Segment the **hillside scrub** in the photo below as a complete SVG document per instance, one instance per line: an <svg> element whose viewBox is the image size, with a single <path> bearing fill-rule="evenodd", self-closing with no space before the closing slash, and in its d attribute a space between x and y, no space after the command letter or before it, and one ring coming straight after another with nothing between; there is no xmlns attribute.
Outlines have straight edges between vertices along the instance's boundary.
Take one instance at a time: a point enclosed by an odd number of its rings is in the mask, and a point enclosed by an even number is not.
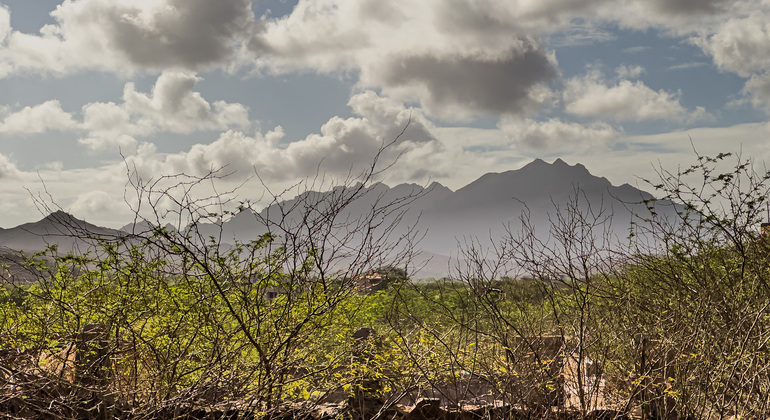
<svg viewBox="0 0 770 420"><path fill-rule="evenodd" d="M770 410L770 351L770 238L757 232L767 204L769 174L758 174L742 159L728 171L718 171L731 156L720 155L714 158L700 157L694 166L675 174L660 171L660 181L653 184L662 199L681 204L676 221L657 217L653 201L625 240L609 237L612 214L594 210L579 197L555 210L547 240L521 215L521 228L513 229L491 250L466 242L450 278L421 283L407 280L412 239L388 236L407 202L386 203L354 221L344 211L375 173L374 168L350 184L352 193L318 195L283 212L305 212L300 224L284 225L286 217L264 221L271 231L254 241L223 248L217 237L204 237L192 229L160 227L160 212L145 231L100 242L101 252L60 255L53 249L29 257L24 266L39 275L36 283L22 286L7 278L0 289L0 410L15 417L84 418L179 418L196 413L249 413L265 418L308 413L325 403L347 402L348 416L363 418L405 416L393 410L396 405L414 403L420 397L439 398L446 408L492 404L536 418L585 417L599 409L612 409L620 415L637 412L649 418L764 418ZM223 216L200 202L179 200L176 211L197 220ZM137 189L154 203L173 196L173 189L137 182ZM374 272L385 280L368 289L359 285ZM177 183L192 189L207 178L182 177Z"/></svg>

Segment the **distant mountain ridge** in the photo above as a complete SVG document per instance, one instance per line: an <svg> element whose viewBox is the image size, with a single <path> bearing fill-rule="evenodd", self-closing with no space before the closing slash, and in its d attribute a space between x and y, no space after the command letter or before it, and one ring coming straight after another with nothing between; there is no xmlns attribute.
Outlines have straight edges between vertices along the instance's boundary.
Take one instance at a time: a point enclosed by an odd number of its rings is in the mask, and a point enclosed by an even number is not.
<svg viewBox="0 0 770 420"><path fill-rule="evenodd" d="M76 218L66 212L59 210L50 214L39 221L20 225L14 228L4 229L0 228L0 246L18 251L35 252L46 249L50 245L58 245L59 251L65 252L74 251L85 251L94 244L86 239L100 237L118 237L124 234L116 230L97 226Z"/></svg>
<svg viewBox="0 0 770 420"><path fill-rule="evenodd" d="M654 198L651 194L627 184L615 187L606 178L594 176L581 164L569 165L559 158L551 164L538 159L519 169L498 173L487 173L475 181L459 189L433 207L424 211L425 227L435 232L426 237L425 246L437 253L452 252L458 240L465 238L498 239L506 233L504 228L508 225L515 228L521 215L526 213L534 227L541 232L548 232L550 225L549 217L555 216L557 206L564 209L568 202L577 198L585 211L589 205L596 215L601 211L613 213L613 223L617 236L625 237L633 216L648 213L645 201ZM456 223L463 219L467 223Z"/></svg>
<svg viewBox="0 0 770 420"><path fill-rule="evenodd" d="M570 165L559 158L550 164L539 158L519 169L498 173L488 173L458 190L454 191L436 182L426 187L415 184L402 184L391 187L377 182L363 189L359 198L349 204L339 216L339 220L355 220L366 215L376 206L403 200L401 208L382 219L399 217L402 223L391 235L404 235L415 225L421 239L417 246L428 255L435 255L446 266L446 256L456 254L457 244L471 238L483 241L496 241L505 235L507 225L515 230L523 212L528 212L530 221L539 232L548 233L549 217L554 217L557 205L562 208L579 193L580 202L596 211L612 212L614 235L624 238L636 214L647 214L645 201L652 199L652 195L628 184L614 186L606 178L594 176L582 164ZM223 243L247 242L268 231L268 224L281 222L290 228L300 223L308 208L332 196L341 197L363 187L358 186L338 187L326 192L308 191L288 200L278 201L258 212L247 209L222 222L197 224L193 229L204 238L213 237ZM29 251L39 250L51 243L60 243L60 249L70 250L82 246L76 238L68 237L75 225L79 231L115 237L152 228L145 224L130 224L120 230L97 227L59 210L38 222L25 224L12 229L0 229L0 247ZM675 212L673 205L659 211Z"/></svg>

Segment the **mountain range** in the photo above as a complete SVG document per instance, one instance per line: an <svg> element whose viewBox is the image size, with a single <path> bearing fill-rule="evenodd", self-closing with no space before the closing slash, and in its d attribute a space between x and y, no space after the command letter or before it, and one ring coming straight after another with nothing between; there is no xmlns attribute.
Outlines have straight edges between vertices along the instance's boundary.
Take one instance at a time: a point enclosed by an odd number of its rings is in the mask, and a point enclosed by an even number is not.
<svg viewBox="0 0 770 420"><path fill-rule="evenodd" d="M428 186L405 184L390 187L382 183L375 183L365 188L359 185L335 188L327 192L307 191L289 200L278 200L258 213L247 208L224 222L198 224L194 228L204 239L213 236L223 243L247 242L268 231L268 226L280 223L283 227L299 226L314 211L313 206L326 206L358 191L356 197L338 216L338 220L353 221L373 216L371 211L387 203L394 203L394 211L377 215L385 227L398 218L398 226L387 232L391 238L411 232L420 240L416 246L423 252L423 277L446 274L448 257L456 254L458 245L471 240L490 245L511 231L518 231L523 214L540 235L548 235L549 221L556 217L558 209L564 209L577 198L581 208L612 215L612 234L618 238L626 238L632 220L639 214L649 214L644 201L652 199L652 195L628 184L614 186L605 178L594 176L582 164L570 165L559 159L550 164L538 159L519 169L498 173L489 173L455 191L435 182ZM72 234L86 232L114 237L141 230L141 226L128 225L120 230L97 227L59 210L39 221L8 229L0 229L0 247L29 252L40 250L53 243L59 244L59 250L84 250L88 244ZM657 212L674 212L675 208L669 204Z"/></svg>

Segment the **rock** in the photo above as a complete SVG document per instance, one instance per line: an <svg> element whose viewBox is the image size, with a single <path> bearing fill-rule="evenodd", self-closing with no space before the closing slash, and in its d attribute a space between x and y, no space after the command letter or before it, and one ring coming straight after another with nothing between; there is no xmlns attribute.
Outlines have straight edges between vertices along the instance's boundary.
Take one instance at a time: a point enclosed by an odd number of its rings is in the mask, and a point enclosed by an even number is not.
<svg viewBox="0 0 770 420"><path fill-rule="evenodd" d="M341 417L343 412L344 404L338 404L326 403L318 406L312 413L313 419L318 420L333 420L337 419Z"/></svg>
<svg viewBox="0 0 770 420"><path fill-rule="evenodd" d="M364 327L359 329L353 333L352 338L356 339L357 340L364 340L369 338L374 334L374 330L370 328L366 327Z"/></svg>
<svg viewBox="0 0 770 420"><path fill-rule="evenodd" d="M447 419L447 411L443 410L440 405L440 399L430 398L425 398L418 400L415 406L411 411L411 412L404 417L405 420L430 420Z"/></svg>

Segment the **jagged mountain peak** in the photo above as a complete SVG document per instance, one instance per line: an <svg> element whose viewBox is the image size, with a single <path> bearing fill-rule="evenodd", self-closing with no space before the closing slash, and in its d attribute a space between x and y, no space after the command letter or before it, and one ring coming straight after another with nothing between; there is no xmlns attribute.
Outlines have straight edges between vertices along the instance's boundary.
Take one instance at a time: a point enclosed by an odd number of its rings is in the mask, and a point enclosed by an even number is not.
<svg viewBox="0 0 770 420"><path fill-rule="evenodd" d="M246 243L273 229L289 229L302 223L305 217L322 217L325 208L339 208L335 222L367 220L375 209L392 204L395 211L376 214L376 223L384 227L397 217L401 223L387 234L393 239L411 232L420 236L419 249L438 255L449 255L456 250L458 238L486 238L494 240L505 233L505 226L518 223L523 211L530 211L532 223L537 223L541 231L547 232L549 212L554 212L554 205L563 205L579 193L583 203L605 208L615 215L613 224L624 233L631 216L629 208L651 195L629 184L614 186L605 178L595 176L582 164L570 164L559 158L549 163L541 159L536 159L519 168L499 173L487 173L455 192L435 180L429 184L402 183L391 187L381 181L365 185L355 184L298 192L295 197L278 198L259 212L249 208L218 221L213 219L190 226L203 238L214 237L223 244ZM38 250L51 242L69 241L68 250L76 245L76 238L71 232L106 230L88 224L63 211L55 211L40 221L0 231L0 245L15 249ZM139 233L152 230L149 224L138 223L124 227L124 231ZM345 200L355 192L361 193L356 200ZM645 212L647 207L638 205L638 211Z"/></svg>
<svg viewBox="0 0 770 420"><path fill-rule="evenodd" d="M585 173L589 173L586 167L580 163L578 163L571 165L560 158L556 159L550 164L542 159L538 158L516 170L507 171L503 173L515 173L519 171L544 170L545 171L569 171Z"/></svg>
<svg viewBox="0 0 770 420"><path fill-rule="evenodd" d="M37 221L0 231L0 246L22 251L40 251L53 244L58 244L60 252L64 252L79 249L86 249L89 245L86 241L100 237L117 238L123 234L116 230L100 227L89 223L61 210L57 210Z"/></svg>
<svg viewBox="0 0 770 420"><path fill-rule="evenodd" d="M466 206L462 203L477 202L484 202L488 203L511 200L511 199L526 200L536 197L548 197L555 194L573 191L577 187L584 189L596 189L605 190L612 185L607 179L594 176L582 164L570 165L560 159L556 159L554 163L550 164L541 159L536 159L520 168L499 173L489 172L475 181L457 190L452 199L456 202L451 205Z"/></svg>
<svg viewBox="0 0 770 420"><path fill-rule="evenodd" d="M39 220L34 222L30 222L7 230L19 229L31 232L54 234L58 232L61 233L68 232L73 229L99 229L99 228L62 210L56 210Z"/></svg>
<svg viewBox="0 0 770 420"><path fill-rule="evenodd" d="M141 220L127 224L118 230L121 232L137 235L140 234L144 234L149 232L153 232L158 225L146 220ZM172 224L168 223L163 226L166 231L173 232L177 230Z"/></svg>
<svg viewBox="0 0 770 420"><path fill-rule="evenodd" d="M51 222L60 223L64 222L77 221L82 222L82 220L76 218L72 215L62 210L56 210L45 217L36 223L45 222Z"/></svg>

